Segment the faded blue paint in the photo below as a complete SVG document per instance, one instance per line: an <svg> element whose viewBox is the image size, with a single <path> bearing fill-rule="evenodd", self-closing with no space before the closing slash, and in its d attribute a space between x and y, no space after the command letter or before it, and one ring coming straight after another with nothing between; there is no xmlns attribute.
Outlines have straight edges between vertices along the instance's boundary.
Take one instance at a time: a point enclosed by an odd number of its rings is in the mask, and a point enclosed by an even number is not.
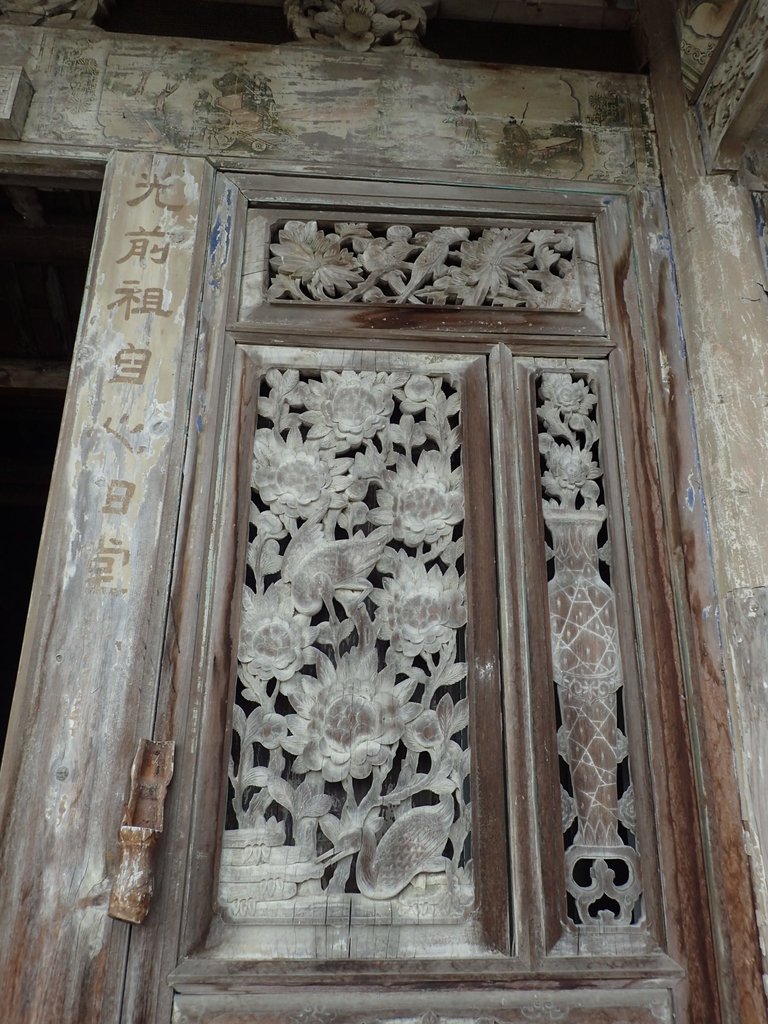
<svg viewBox="0 0 768 1024"><path fill-rule="evenodd" d="M693 511L696 501L696 493L692 485L689 484L686 493L686 504L689 510L689 511Z"/></svg>
<svg viewBox="0 0 768 1024"><path fill-rule="evenodd" d="M216 252L221 240L221 218L219 214L217 216L212 229L209 245L209 255L212 260L215 256Z"/></svg>
<svg viewBox="0 0 768 1024"><path fill-rule="evenodd" d="M231 241L232 221L233 189L226 189L225 199L227 212L223 222L221 213L217 213L215 221L213 225L209 242L209 260L212 270L209 280L209 286L215 290L219 290L221 283L221 270L227 262L229 257Z"/></svg>
<svg viewBox="0 0 768 1024"><path fill-rule="evenodd" d="M198 415L196 421L196 426L199 434L203 429L203 419L202 415Z"/></svg>

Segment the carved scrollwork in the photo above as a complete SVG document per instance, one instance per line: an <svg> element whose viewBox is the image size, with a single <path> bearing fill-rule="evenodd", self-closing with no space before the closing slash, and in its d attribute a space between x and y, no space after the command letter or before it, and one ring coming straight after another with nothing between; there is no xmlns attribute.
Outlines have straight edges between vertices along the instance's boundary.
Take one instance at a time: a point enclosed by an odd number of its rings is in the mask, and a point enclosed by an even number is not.
<svg viewBox="0 0 768 1024"><path fill-rule="evenodd" d="M362 223L339 223L319 227L316 221L288 221L277 228L277 237L271 244L269 300L350 303L355 302L542 309L576 309L580 306L573 237L560 229L501 227L477 228L445 226L421 231L404 224L381 226Z"/></svg>
<svg viewBox="0 0 768 1024"><path fill-rule="evenodd" d="M744 145L737 146L738 154L727 152L726 138L738 119L742 105L766 64L766 44L768 40L768 12L761 0L748 0L733 18L734 28L728 36L715 65L703 88L698 105L703 127L708 137L709 159L714 167L736 167Z"/></svg>
<svg viewBox="0 0 768 1024"><path fill-rule="evenodd" d="M552 571L548 585L553 669L561 721L557 739L562 771L562 820L566 849L566 888L570 897L569 912L576 925L630 925L638 919L642 889L639 860L635 847L634 795L629 780L627 738L617 724L622 707L623 676L618 641L615 599L609 580L608 545L599 543L608 517L600 484L602 473L599 457L600 433L596 415L597 396L594 382L587 377L560 370L540 374L538 416L542 426L538 444L543 458L543 515L549 535L548 557Z"/></svg>
<svg viewBox="0 0 768 1024"><path fill-rule="evenodd" d="M222 912L233 920L257 920L279 901L310 910L332 899L396 900L401 919L419 918L425 904L454 917L472 900L466 669L462 656L466 618L462 526L464 516L459 393L448 377L404 372L331 371L316 373L270 369L263 379L254 445L247 581L243 591L228 812L220 880Z"/></svg>
<svg viewBox="0 0 768 1024"><path fill-rule="evenodd" d="M421 45L420 40L426 29L428 12L436 5L430 0L423 2L416 0L284 0L284 10L289 26L298 40L337 45L346 50L359 53L374 50L397 48L428 53Z"/></svg>

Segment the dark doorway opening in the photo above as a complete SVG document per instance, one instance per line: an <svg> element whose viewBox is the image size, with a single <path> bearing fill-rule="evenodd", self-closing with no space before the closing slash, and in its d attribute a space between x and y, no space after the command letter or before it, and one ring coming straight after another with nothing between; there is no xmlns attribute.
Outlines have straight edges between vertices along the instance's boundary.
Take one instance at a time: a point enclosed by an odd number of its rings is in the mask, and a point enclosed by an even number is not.
<svg viewBox="0 0 768 1024"><path fill-rule="evenodd" d="M0 463L0 534L4 541L5 579L0 591L0 617L4 642L0 646L0 744L4 744L11 706L72 355L82 301L99 200L100 182L47 185L37 182L0 184L0 306L3 322L0 332L0 427L4 441Z"/></svg>

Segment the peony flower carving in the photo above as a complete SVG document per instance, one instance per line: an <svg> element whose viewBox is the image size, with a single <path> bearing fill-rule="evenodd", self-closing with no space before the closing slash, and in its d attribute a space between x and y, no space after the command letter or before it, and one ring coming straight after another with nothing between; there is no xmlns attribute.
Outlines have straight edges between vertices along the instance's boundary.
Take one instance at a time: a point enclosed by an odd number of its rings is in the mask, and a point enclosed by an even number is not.
<svg viewBox="0 0 768 1024"><path fill-rule="evenodd" d="M303 440L299 429L294 427L289 430L285 440L279 433L267 428L256 430L252 471L252 485L275 515L306 519L319 517L330 508L341 508L345 503L344 490L351 482L348 472L353 460L348 458L336 458L317 441Z"/></svg>
<svg viewBox="0 0 768 1024"><path fill-rule="evenodd" d="M361 270L353 254L342 247L339 235L318 230L317 222L288 221L279 232L279 242L272 245L270 265L277 275L269 290L269 298L280 298L287 294L302 299L307 297L301 290L302 285L314 300L331 299L342 296L361 280Z"/></svg>
<svg viewBox="0 0 768 1024"><path fill-rule="evenodd" d="M291 735L282 740L283 749L297 756L292 769L298 773L320 771L327 782L368 778L374 766L383 764L393 755L393 747L400 739L407 724L422 712L421 704L408 702L416 686L416 680L396 681L396 669L390 666L378 671L378 654L375 648L355 648L342 657L336 667L321 651L317 656L317 678L303 676L283 688L296 712L285 719Z"/></svg>
<svg viewBox="0 0 768 1024"><path fill-rule="evenodd" d="M388 427L394 406L393 396L388 373L343 371L322 372L320 381L310 380L296 396L302 399L305 407L301 415L304 422L310 424L308 440L319 441L323 448L333 447L338 452L346 451Z"/></svg>
<svg viewBox="0 0 768 1024"><path fill-rule="evenodd" d="M375 623L380 638L390 641L394 650L410 657L426 653L434 654L451 641L454 631L466 623L466 613L464 587L455 566L451 566L444 572L437 563L427 570L423 560L409 556L401 549L393 556L394 574L383 578L381 589L373 589L371 596L377 607Z"/></svg>
<svg viewBox="0 0 768 1024"><path fill-rule="evenodd" d="M368 518L374 525L391 525L393 538L415 548L424 543L431 545L445 543L451 539L454 526L463 520L463 474L461 466L452 471L449 458L440 451L428 450L421 453L417 464L401 456L396 456L395 471L387 470L384 475L381 488L377 493L378 506L370 511Z"/></svg>
<svg viewBox="0 0 768 1024"><path fill-rule="evenodd" d="M549 498L548 506L574 510L580 507L596 510L600 492L597 481L603 474L592 452L600 436L594 414L597 398L588 382L569 373L551 372L542 374L539 384L539 394L543 401L536 411L544 429L539 435L539 447L547 466L542 475L542 483Z"/></svg>
<svg viewBox="0 0 768 1024"><path fill-rule="evenodd" d="M592 394L584 380L571 378L571 376L563 373L542 373L539 390L543 400L557 409L560 416L568 420L574 415L587 416L597 401L596 395Z"/></svg>
<svg viewBox="0 0 768 1024"><path fill-rule="evenodd" d="M261 594L256 594L246 585L243 590L238 659L249 676L265 682L273 678L282 681L288 680L304 666L314 660L314 643L318 630L310 626L309 616L295 613L290 587L278 581Z"/></svg>

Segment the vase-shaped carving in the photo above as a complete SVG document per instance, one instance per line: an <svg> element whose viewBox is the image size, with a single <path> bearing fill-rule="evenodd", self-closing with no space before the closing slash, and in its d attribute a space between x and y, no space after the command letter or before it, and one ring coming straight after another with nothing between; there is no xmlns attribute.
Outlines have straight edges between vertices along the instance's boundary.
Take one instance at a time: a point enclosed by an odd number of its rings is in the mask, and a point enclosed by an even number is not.
<svg viewBox="0 0 768 1024"><path fill-rule="evenodd" d="M623 684L613 591L600 574L598 535L606 516L605 509L568 509L547 507L544 514L552 535L555 574L549 584L549 598L553 673L558 690L564 742L561 747L570 772L577 823L576 835L566 852L566 887L574 900L580 924L632 924L641 890L637 851L627 846L619 832L618 765L625 755L619 751L623 739L617 725L618 692Z"/></svg>
<svg viewBox="0 0 768 1024"><path fill-rule="evenodd" d="M617 830L618 815L617 774L617 691L621 685L621 668L617 640L614 596L609 585L600 577L597 536L605 517L605 510L565 510L549 508L544 515L552 532L555 572L549 586L553 668L559 696L578 822L575 845L622 846Z"/></svg>

